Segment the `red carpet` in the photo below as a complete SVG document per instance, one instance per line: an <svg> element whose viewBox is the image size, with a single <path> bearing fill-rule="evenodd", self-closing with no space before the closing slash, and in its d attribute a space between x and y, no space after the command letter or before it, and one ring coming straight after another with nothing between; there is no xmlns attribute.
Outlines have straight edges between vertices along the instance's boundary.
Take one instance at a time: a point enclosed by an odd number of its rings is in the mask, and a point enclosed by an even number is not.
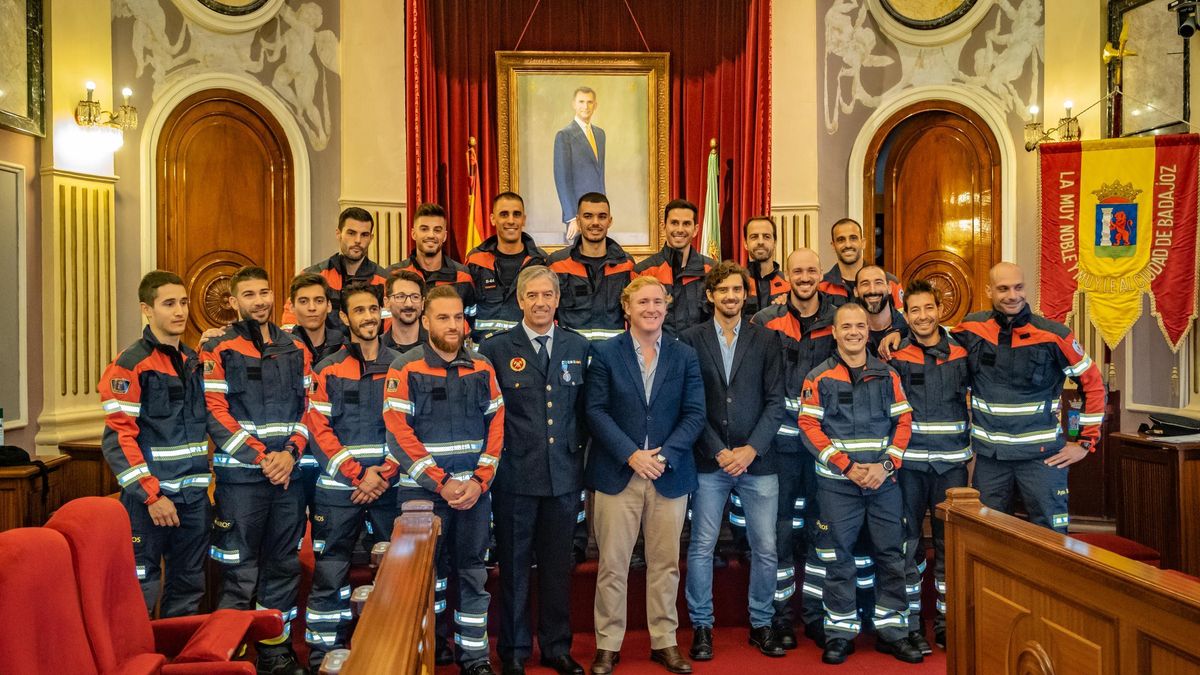
<svg viewBox="0 0 1200 675"><path fill-rule="evenodd" d="M714 631L714 660L707 662L693 662L693 668L696 675L732 673L793 673L826 672L844 675L883 675L889 673L920 675L942 674L946 672L945 652L938 649L921 664L906 664L874 651L872 636L860 636L856 643L857 650L842 666L829 666L821 663L821 652L813 643L802 639L800 647L783 658L771 658L764 656L747 644L748 628L719 628ZM614 675L663 675L668 672L661 666L649 660L649 634L643 630L627 633L619 664L614 669ZM572 655L587 670L590 666L595 647L594 633L576 633ZM554 671L540 666L536 654L525 665L531 675L553 675ZM691 639L691 631L682 629L678 633L681 650L685 655ZM436 668L437 675L457 675L457 665ZM499 671L499 661L493 649L493 667Z"/></svg>

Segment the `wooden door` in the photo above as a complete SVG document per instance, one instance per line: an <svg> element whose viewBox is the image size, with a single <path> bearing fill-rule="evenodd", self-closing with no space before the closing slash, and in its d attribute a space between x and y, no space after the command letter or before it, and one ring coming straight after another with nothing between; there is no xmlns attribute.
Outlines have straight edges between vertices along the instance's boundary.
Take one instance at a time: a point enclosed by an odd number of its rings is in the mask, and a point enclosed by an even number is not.
<svg viewBox="0 0 1200 675"><path fill-rule="evenodd" d="M190 292L191 312L185 343L196 345L199 335L207 328L223 325L237 318L228 305L228 280L240 266L255 264L267 269L276 297L276 317L280 314L294 267L294 224L293 159L282 127L262 105L240 93L222 88L195 93L174 109L163 127L156 153L158 266L179 273Z"/></svg>
<svg viewBox="0 0 1200 675"><path fill-rule="evenodd" d="M878 132L869 151L865 186L867 222L874 222L874 215L882 211L885 267L906 283L915 278L925 278L943 292L942 322L955 325L966 313L990 307L985 291L989 269L1000 260L1000 155L998 145L986 123L966 107L946 101L921 102L899 112Z"/></svg>

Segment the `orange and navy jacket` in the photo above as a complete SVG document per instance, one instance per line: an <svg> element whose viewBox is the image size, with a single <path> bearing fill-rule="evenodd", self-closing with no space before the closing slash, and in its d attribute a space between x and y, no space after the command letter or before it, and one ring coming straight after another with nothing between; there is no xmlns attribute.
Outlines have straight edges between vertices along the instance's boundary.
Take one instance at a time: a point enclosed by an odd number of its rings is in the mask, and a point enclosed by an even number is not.
<svg viewBox="0 0 1200 675"><path fill-rule="evenodd" d="M686 265L681 266L682 252L665 244L660 251L644 259L634 267L635 276L653 276L662 282L673 298L663 325L669 334L676 336L688 328L712 318L711 310L705 294L704 279L716 262L691 246Z"/></svg>
<svg viewBox="0 0 1200 675"><path fill-rule="evenodd" d="M349 505L351 492L360 484L368 466L385 466L382 476L392 483L399 471L399 461L387 451L385 427L382 414L385 382L388 369L399 353L389 349L379 339L379 350L375 360L365 361L359 344L351 342L345 348L321 361L314 369L312 384L309 391L309 406L304 419L312 438L311 452L322 470L316 484L316 503L335 505Z"/></svg>
<svg viewBox="0 0 1200 675"><path fill-rule="evenodd" d="M449 363L427 346L420 346L398 356L388 370L384 396L383 418L386 426L388 451L398 459L403 473L399 479L400 487L419 487L437 494L450 479L477 481L485 492L490 487L494 478L503 445L504 415L503 400L494 369L484 356L462 349Z"/></svg>
<svg viewBox="0 0 1200 675"><path fill-rule="evenodd" d="M385 269L367 257L363 259L354 275L347 274L343 256L338 253L323 261L306 268L302 272L319 274L325 279L330 289L329 298L331 310L326 321L327 327L345 331L339 315L342 308L341 290L352 282L361 281L379 287L379 297L383 298L387 273ZM296 324L296 318L289 300L284 307L282 326L289 329ZM391 316L384 310L384 318Z"/></svg>
<svg viewBox="0 0 1200 675"><path fill-rule="evenodd" d="M316 364L322 361L327 357L342 349L344 345L349 343L348 338L340 330L332 329L326 326L325 331L325 342L319 347L315 347L303 326L296 325L287 331L300 339L309 357L311 363ZM318 467L317 459L313 455L313 449L311 445L306 452L299 459L299 464L303 467Z"/></svg>
<svg viewBox="0 0 1200 675"><path fill-rule="evenodd" d="M165 494L173 500L189 503L204 498L211 479L209 468L203 376L199 359L194 351L182 344L179 349L160 343L147 326L142 338L123 351L105 370L98 386L105 415L102 451L123 490L142 503L152 504Z"/></svg>
<svg viewBox="0 0 1200 675"><path fill-rule="evenodd" d="M775 440L775 450L782 453L798 454L802 451L799 428L794 424L800 411L800 401L804 379L812 369L832 355L836 348L832 333L833 319L841 299L818 292L819 302L818 310L807 333L803 332L799 313L790 302L778 305L772 304L755 314L751 322L776 331L780 334L783 350L785 412Z"/></svg>
<svg viewBox="0 0 1200 675"><path fill-rule="evenodd" d="M233 483L266 482L259 465L268 452L289 451L298 459L306 447L309 432L302 419L307 407L307 394L311 381L311 358L300 339L269 323L270 342L264 343L259 325L254 319L236 322L222 335L204 342L201 355L204 371L204 387L208 408L208 431L216 447L213 462L217 480ZM294 467L293 478L298 474L298 461Z"/></svg>
<svg viewBox="0 0 1200 675"><path fill-rule="evenodd" d="M762 275L759 264L751 261L747 267L750 277L750 292L746 299L744 307L744 314L751 317L759 311L769 306L779 298L787 295L790 290L790 283L785 279L777 262L772 262L772 269L767 275Z"/></svg>
<svg viewBox="0 0 1200 675"><path fill-rule="evenodd" d="M1099 369L1064 325L1034 314L1027 305L1011 318L995 310L971 313L953 330L953 334L967 350L972 383L972 436L975 451L981 455L1006 460L1033 459L1055 453L1065 445L1059 417L1061 395L1067 376L1076 382L1081 393L1080 440L1089 442L1091 451L1095 451L1105 410L1106 392Z"/></svg>
<svg viewBox="0 0 1200 675"><path fill-rule="evenodd" d="M466 266L454 260L443 254L441 268L433 271L428 271L422 268L416 261L413 255L387 268L388 276L397 271L404 270L413 272L421 276L429 288L448 285L453 286L462 300L466 317L469 321L474 317L476 310L476 301L473 280Z"/></svg>
<svg viewBox="0 0 1200 675"><path fill-rule="evenodd" d="M855 298L856 293L853 279L844 280L839 266L835 264L824 276L818 287L821 292L849 299ZM903 311L903 288L898 278L890 273L886 273L892 305L896 310Z"/></svg>
<svg viewBox="0 0 1200 675"><path fill-rule="evenodd" d="M498 248L498 236L493 235L469 252L465 264L471 277L475 292L476 308L472 334L473 339L478 342L488 335L511 328L521 320L523 315L516 298L516 277L509 286L502 284L496 269L496 260ZM522 270L529 266L547 264L548 256L528 234L522 233L522 241L525 251L525 256L520 266Z"/></svg>
<svg viewBox="0 0 1200 675"><path fill-rule="evenodd" d="M839 355L835 354L813 369L805 380L798 423L807 447L816 458L816 474L823 479L848 480L844 475L852 464L877 463L889 458L899 469L911 436L911 408L905 397L898 373L875 357L868 354L865 367L854 376Z"/></svg>
<svg viewBox="0 0 1200 675"><path fill-rule="evenodd" d="M931 347L915 341L904 343L892 353L890 365L898 372L907 399L912 407L912 436L904 455L905 470L930 471L941 474L972 459L968 402L970 385L967 351L955 340L939 329L940 341Z"/></svg>
<svg viewBox="0 0 1200 675"><path fill-rule="evenodd" d="M557 315L558 323L578 332L591 341L608 339L625 331L625 320L620 301L622 292L634 277L634 261L619 244L611 238L606 238L606 253L602 276L594 280L590 278L588 266L583 262L579 250L580 237L570 246L558 250L549 257L548 267L558 275L560 283L560 299Z"/></svg>

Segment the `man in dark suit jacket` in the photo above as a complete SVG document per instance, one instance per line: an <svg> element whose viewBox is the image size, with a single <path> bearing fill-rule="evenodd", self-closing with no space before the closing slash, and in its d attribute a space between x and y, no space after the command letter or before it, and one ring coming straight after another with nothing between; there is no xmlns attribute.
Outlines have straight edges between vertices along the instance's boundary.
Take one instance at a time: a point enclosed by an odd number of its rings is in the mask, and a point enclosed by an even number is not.
<svg viewBox="0 0 1200 675"><path fill-rule="evenodd" d="M573 105L575 112L575 118L556 134L554 145L554 176L562 214L562 222L567 226L566 241L568 245L579 232L575 222L577 204L580 197L590 192L605 194L605 155L606 139L604 130L593 125L591 121L596 105L596 94L590 87L578 87L574 93Z"/></svg>
<svg viewBox="0 0 1200 675"><path fill-rule="evenodd" d="M714 319L684 330L680 339L697 350L706 398L707 422L695 448L699 487L692 497L692 521L686 590L689 613L694 630L691 657L699 661L713 658L712 632L713 616L712 562L722 522L723 508L732 491L736 491L744 512L752 558L749 585L750 642L765 655L778 658L786 654L772 627L777 564L775 529L779 486L771 450L784 414L782 350L777 332L748 322L741 314L751 285L747 271L731 260L718 264L706 277L706 297L714 308Z"/></svg>
<svg viewBox="0 0 1200 675"><path fill-rule="evenodd" d="M647 566L646 597L652 659L674 673L691 673L691 666L679 653L676 641L679 543L687 507L687 495L698 487L692 447L705 425L704 390L697 355L692 348L663 333L662 326L667 310L667 290L656 278L644 277L632 281L622 293L622 306L631 323L628 331L594 346L587 378L587 418L593 441L585 471L586 485L595 490L593 521L600 554L594 609L597 651L592 667L593 675L608 675L616 663L625 633L628 569L639 530L643 531Z"/></svg>
<svg viewBox="0 0 1200 675"><path fill-rule="evenodd" d="M504 675L521 675L532 650L529 607L531 564L537 562L538 638L542 664L564 675L583 675L583 668L571 658L570 597L572 549L582 477L585 440L582 395L590 343L581 335L553 323L560 296L558 276L546 266L525 267L517 278L517 299L524 317L517 326L487 338L478 350L493 363L505 402L505 444L493 491L493 510L501 589L501 633L498 645Z"/></svg>

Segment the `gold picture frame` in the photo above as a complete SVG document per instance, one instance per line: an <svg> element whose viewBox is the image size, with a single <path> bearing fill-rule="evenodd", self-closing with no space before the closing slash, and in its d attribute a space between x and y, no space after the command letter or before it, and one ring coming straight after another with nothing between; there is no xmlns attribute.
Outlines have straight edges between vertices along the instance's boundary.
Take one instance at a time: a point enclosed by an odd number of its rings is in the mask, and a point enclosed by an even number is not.
<svg viewBox="0 0 1200 675"><path fill-rule="evenodd" d="M520 193L526 202L527 230L543 248L554 249L563 246L567 217L573 215L578 190L589 191L596 188L596 175L609 199L613 223L610 233L631 255L644 256L657 251L662 246L661 209L668 202L669 172L669 54L612 52L496 52L499 188ZM573 108L582 88L590 90L595 114L582 124Z"/></svg>

